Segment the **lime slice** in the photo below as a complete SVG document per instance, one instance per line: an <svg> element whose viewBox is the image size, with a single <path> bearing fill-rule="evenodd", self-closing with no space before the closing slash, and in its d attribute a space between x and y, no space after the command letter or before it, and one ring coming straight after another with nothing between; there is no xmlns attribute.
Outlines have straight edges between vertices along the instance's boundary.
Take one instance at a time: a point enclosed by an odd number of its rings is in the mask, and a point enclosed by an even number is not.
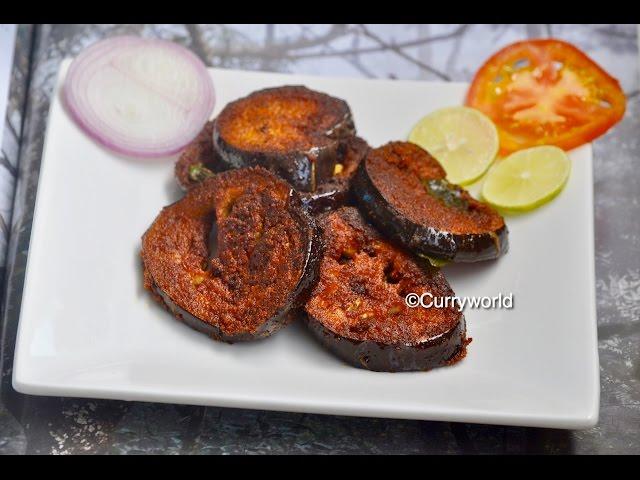
<svg viewBox="0 0 640 480"><path fill-rule="evenodd" d="M526 211L531 210L547 202L557 195L563 188L569 176L571 168L570 160L563 150L554 146L538 146L513 153L498 164L489 172L482 188L482 195L487 202L498 208L516 211Z"/></svg>
<svg viewBox="0 0 640 480"><path fill-rule="evenodd" d="M435 111L421 119L414 127L409 136L409 141L422 147L437 159L447 172L447 180L454 184L464 185L472 183L485 173L494 160L499 148L499 137L495 126L489 118L479 111L468 107L457 106L442 109Z"/></svg>

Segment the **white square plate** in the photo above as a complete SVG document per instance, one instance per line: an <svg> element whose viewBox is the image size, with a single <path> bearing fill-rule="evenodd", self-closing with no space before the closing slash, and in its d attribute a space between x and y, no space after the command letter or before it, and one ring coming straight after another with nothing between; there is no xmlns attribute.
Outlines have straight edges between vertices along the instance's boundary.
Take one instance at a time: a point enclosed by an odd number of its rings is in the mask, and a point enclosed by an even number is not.
<svg viewBox="0 0 640 480"><path fill-rule="evenodd" d="M59 90L68 62L63 65L51 108L38 189L12 381L17 391L31 394L110 398L334 414L458 421L567 428L591 427L598 421L599 377L596 328L591 147L586 146L572 152L573 170L566 189L553 202L529 214L506 219L510 230L510 252L498 261L444 268L458 296L478 296L514 292L513 310L466 310L469 334L473 338L467 358L456 366L417 373L376 373L349 367L324 350L298 322L268 339L251 344L229 345L215 342L176 321L143 291L139 255L140 237L163 206L177 199L172 161L136 161L119 157L99 147L78 129L61 106ZM260 88L285 84L303 84L348 100L360 134L374 146L405 137L418 119L436 108L462 103L466 84L327 78L211 69L218 96L216 113L228 102Z"/></svg>

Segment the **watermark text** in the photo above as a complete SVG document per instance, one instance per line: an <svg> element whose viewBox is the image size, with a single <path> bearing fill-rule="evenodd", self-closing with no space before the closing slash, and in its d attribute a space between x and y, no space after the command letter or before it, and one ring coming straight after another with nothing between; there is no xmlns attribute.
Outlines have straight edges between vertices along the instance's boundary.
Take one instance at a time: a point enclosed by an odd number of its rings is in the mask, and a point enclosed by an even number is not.
<svg viewBox="0 0 640 480"><path fill-rule="evenodd" d="M434 296L430 291L422 294L412 293L407 294L405 298L405 302L408 307L413 308L419 307L426 308L455 308L460 312L464 311L466 307L473 309L513 309L513 293L505 294L501 293L492 297L488 296L474 297L442 296Z"/></svg>

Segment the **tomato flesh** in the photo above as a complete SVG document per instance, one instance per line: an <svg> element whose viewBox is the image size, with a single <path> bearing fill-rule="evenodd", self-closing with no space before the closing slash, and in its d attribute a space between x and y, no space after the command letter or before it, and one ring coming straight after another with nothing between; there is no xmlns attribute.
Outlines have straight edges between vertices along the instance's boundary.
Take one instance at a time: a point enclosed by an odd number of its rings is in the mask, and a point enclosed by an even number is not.
<svg viewBox="0 0 640 480"><path fill-rule="evenodd" d="M576 47L565 42L550 39L519 42L500 50L484 64L477 73L467 95L467 105L481 110L495 122L499 132L502 154L531 146L547 144L555 145L568 150L588 142L601 135L622 118L625 110L626 100L618 82Z"/></svg>

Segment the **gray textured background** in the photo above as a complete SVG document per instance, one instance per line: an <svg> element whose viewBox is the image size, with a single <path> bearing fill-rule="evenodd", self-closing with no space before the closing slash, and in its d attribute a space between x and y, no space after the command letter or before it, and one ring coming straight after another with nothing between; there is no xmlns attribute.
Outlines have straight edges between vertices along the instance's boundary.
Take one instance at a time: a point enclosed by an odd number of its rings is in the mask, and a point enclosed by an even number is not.
<svg viewBox="0 0 640 480"><path fill-rule="evenodd" d="M9 243L3 288L1 362L0 453L490 453L640 453L640 167L640 102L638 94L638 53L636 25L58 25L23 26L19 27L6 131L0 165L1 197L14 204L13 213L3 214L0 232ZM620 80L629 100L625 119L615 130L595 142L595 226L598 324L602 395L599 425L584 432L435 422L342 417L144 403L36 397L17 394L11 387L11 367L33 208L50 96L61 59L74 55L96 40L123 32L170 39L190 48L211 66L327 75L469 81L482 62L500 47L518 39L553 36L574 42Z"/></svg>

